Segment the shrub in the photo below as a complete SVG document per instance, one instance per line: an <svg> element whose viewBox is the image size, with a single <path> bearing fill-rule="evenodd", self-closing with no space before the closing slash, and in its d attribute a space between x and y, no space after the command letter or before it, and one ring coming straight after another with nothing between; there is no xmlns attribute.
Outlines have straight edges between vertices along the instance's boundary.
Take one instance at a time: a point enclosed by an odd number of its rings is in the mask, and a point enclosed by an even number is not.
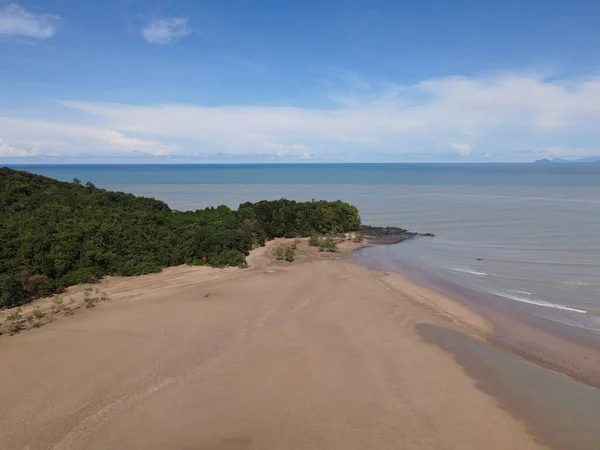
<svg viewBox="0 0 600 450"><path fill-rule="evenodd" d="M280 245L276 250L276 259L279 260L283 260L285 256L285 251L284 247Z"/></svg>
<svg viewBox="0 0 600 450"><path fill-rule="evenodd" d="M313 232L314 233L311 233L309 240L309 246L319 247L321 239L317 233Z"/></svg>
<svg viewBox="0 0 600 450"><path fill-rule="evenodd" d="M35 312L40 313L39 309L33 311L25 317L26 323L27 321L28 328L38 328L43 325L43 320L42 320L45 316L45 314L40 315Z"/></svg>
<svg viewBox="0 0 600 450"><path fill-rule="evenodd" d="M35 307L37 308L34 308L31 314L32 314L34 318L39 319L41 319L45 317L47 315L38 308L40 307Z"/></svg>
<svg viewBox="0 0 600 450"><path fill-rule="evenodd" d="M276 250L276 259L278 260L292 262L295 260L295 250L293 247L289 246L280 245Z"/></svg>
<svg viewBox="0 0 600 450"><path fill-rule="evenodd" d="M19 307L14 312L7 316L7 320L11 322L16 322L21 320L22 318L22 309L23 308Z"/></svg>
<svg viewBox="0 0 600 450"><path fill-rule="evenodd" d="M292 247L288 247L285 252L285 260L289 262L293 262L295 259L295 249Z"/></svg>
<svg viewBox="0 0 600 450"><path fill-rule="evenodd" d="M92 308L93 308L99 300L99 298L97 297L93 297L91 296L92 292L92 288L87 288L84 290L84 294L83 299L87 309ZM100 290L96 289L97 293L98 292Z"/></svg>
<svg viewBox="0 0 600 450"><path fill-rule="evenodd" d="M86 308L90 309L91 308L95 307L96 302L95 299L91 298L85 298L84 300Z"/></svg>
<svg viewBox="0 0 600 450"><path fill-rule="evenodd" d="M16 334L24 328L25 320L22 315L22 310L19 306L19 308L9 315L7 316L7 320L9 324L9 333L12 335Z"/></svg>
<svg viewBox="0 0 600 450"><path fill-rule="evenodd" d="M364 234L360 233L356 233L354 237L354 243L362 243L364 240Z"/></svg>
<svg viewBox="0 0 600 450"><path fill-rule="evenodd" d="M325 239L321 239L319 247L319 251L333 252L337 252L338 251L337 246L337 244L334 239L333 239L329 237Z"/></svg>
<svg viewBox="0 0 600 450"><path fill-rule="evenodd" d="M63 297L59 297L52 300L52 306L51 310L52 314L56 314L60 312L65 310L65 301L61 298Z"/></svg>

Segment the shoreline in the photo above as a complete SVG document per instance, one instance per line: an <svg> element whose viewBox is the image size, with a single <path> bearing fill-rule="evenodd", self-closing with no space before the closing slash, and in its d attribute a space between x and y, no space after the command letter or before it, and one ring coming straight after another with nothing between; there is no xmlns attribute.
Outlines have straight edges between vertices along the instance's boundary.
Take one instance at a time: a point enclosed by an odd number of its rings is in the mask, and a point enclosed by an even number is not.
<svg viewBox="0 0 600 450"><path fill-rule="evenodd" d="M400 284L404 290L409 289L411 295L401 294L402 299L412 303L471 337L483 340L489 345L545 368L561 373L592 387L600 389L600 334L539 317L523 311L518 303L514 304L492 294L485 294L444 280L419 268L404 266L393 270L377 268L360 261L360 251L366 248L392 245L424 235L393 227L368 227L370 235L365 234L364 241L357 243L347 237L340 244L341 252L330 258L349 257L355 264L365 266L372 272L392 291L397 292L396 284ZM98 284L71 286L66 293L38 300L21 306L23 317L38 308L54 318L40 326L73 314L84 307L86 291L95 290L97 297L107 284L127 285L129 280L145 278L155 280L148 285L158 289L194 283L194 277L199 276L208 281L239 277L252 271L234 268L216 269L204 266L175 266L165 268L162 272L136 277L106 277ZM262 270L273 263L270 253L275 245L290 241L284 238L277 238L252 251L248 258L249 266L255 270ZM0 340L7 334L7 317L19 308L11 308L0 312ZM56 311L56 298L71 299ZM120 295L118 286L116 298L122 300L129 297ZM183 274L175 276L175 280L171 279L170 273ZM23 328L19 333L32 330Z"/></svg>
<svg viewBox="0 0 600 450"><path fill-rule="evenodd" d="M487 339L488 344L540 366L568 376L589 386L600 389L600 334L584 329L540 317L527 312L523 306L494 295L481 292L451 283L421 269L406 265L393 270L372 267L368 263L360 262L360 249L387 244L388 243L371 242L354 252L357 264L364 264L372 270L382 273L397 273L416 284L432 290L469 309L489 322L492 330Z"/></svg>
<svg viewBox="0 0 600 450"><path fill-rule="evenodd" d="M360 260L360 251L369 248L393 245L424 235L393 227L368 227L371 232L370 236L365 234L364 241L357 243L347 236L339 245L341 252L330 258L349 257L355 264L365 266L372 272L392 291L397 292L396 285L401 284L404 290L409 287L410 295L402 294L402 299L412 303L471 337L484 340L487 344L530 362L565 375L600 390L600 334L543 318L523 311L520 304L508 302L492 294L487 294L454 284L418 268L403 266L392 270L374 267ZM229 268L215 269L204 266L169 266L159 273L132 277L119 277L107 276L99 284L84 284L72 286L63 294L55 295L20 306L24 316L39 308L53 318L40 326L73 314L85 306L86 291L95 290L97 297L107 284L127 285L129 280L146 278L160 281L150 282L149 286L165 289L194 282L194 277L199 276L208 281L238 277L251 272L246 269ZM285 238L277 238L252 251L248 258L249 266L255 270L262 270L273 263L270 253L275 245L290 241ZM0 339L9 335L7 331L7 317L19 308L10 308L0 312ZM57 299L70 299L55 312ZM120 295L118 286L116 298L122 300L129 297ZM175 276L175 280L171 279L170 273L183 274ZM32 329L22 329L18 333L26 332ZM162 281L166 286L158 286Z"/></svg>

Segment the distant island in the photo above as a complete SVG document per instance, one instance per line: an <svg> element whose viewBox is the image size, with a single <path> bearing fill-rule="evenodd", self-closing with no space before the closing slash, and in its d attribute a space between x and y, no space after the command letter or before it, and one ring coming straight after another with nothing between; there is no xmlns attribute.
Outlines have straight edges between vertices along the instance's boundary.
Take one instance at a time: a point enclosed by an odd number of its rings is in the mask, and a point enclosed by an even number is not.
<svg viewBox="0 0 600 450"><path fill-rule="evenodd" d="M244 265L246 257L253 248L264 245L265 241L279 237L304 237L313 234L335 234L360 230L361 224L358 208L341 201L322 201L298 202L284 199L241 204L237 210L222 206L193 211L173 211L162 201L97 188L91 182L83 183L75 178L71 183L8 168L0 168L0 298L0 308L15 306L45 296L64 291L68 286L96 281L105 275L138 275L161 271L165 267L185 264L221 267ZM389 234L389 230L373 229L372 235Z"/></svg>
<svg viewBox="0 0 600 450"><path fill-rule="evenodd" d="M535 163L596 163L600 162L600 156L591 156L593 157L588 157L576 159L571 160L557 157L550 159L544 159L536 160Z"/></svg>

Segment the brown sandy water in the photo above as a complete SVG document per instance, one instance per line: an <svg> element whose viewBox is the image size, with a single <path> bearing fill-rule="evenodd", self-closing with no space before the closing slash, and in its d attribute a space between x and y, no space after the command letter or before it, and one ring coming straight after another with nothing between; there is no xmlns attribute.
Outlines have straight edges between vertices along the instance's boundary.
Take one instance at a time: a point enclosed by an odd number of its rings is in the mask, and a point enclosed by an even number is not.
<svg viewBox="0 0 600 450"><path fill-rule="evenodd" d="M560 374L515 357L453 330L429 324L422 324L417 327L421 336L428 341L450 352L469 376L477 380L477 386L480 390L496 397L504 408L526 423L532 433L539 437L540 442L552 448L563 450L594 450L600 447L600 390L591 387Z"/></svg>

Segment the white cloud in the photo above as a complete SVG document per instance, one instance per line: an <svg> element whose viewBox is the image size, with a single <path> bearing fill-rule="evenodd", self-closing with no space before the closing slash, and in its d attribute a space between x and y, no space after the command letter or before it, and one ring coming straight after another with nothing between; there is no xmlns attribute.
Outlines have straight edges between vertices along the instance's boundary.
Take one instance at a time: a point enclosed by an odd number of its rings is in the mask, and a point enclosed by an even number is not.
<svg viewBox="0 0 600 450"><path fill-rule="evenodd" d="M450 148L456 152L459 155L463 157L467 157L471 155L472 149L468 144L460 143L452 143L454 144L450 144Z"/></svg>
<svg viewBox="0 0 600 450"><path fill-rule="evenodd" d="M118 151L163 154L191 155L210 152L245 155L267 154L301 158L335 157L342 158L346 155L362 155L363 161L380 154L390 158L425 160L452 157L448 149L458 158L505 160L531 160L540 157L540 149L552 149L556 143L575 143L580 150L600 140L600 76L580 81L548 79L528 74L478 78L454 77L433 79L410 85L393 86L360 98L347 97L325 109L260 105L236 105L216 106L165 104L147 106L79 101L61 102L63 106L79 111L87 126L49 121L0 117L0 134L21 147L68 153L81 152L91 147L99 152ZM554 148L554 155L562 155Z"/></svg>
<svg viewBox="0 0 600 450"><path fill-rule="evenodd" d="M52 14L38 14L30 12L16 3L10 3L5 6L0 8L0 35L17 36L23 36L37 38L48 38L53 36L56 32L59 20L59 16Z"/></svg>
<svg viewBox="0 0 600 450"><path fill-rule="evenodd" d="M189 35L191 31L188 26L188 18L179 17L177 18L153 19L142 30L142 35L149 43L165 45Z"/></svg>
<svg viewBox="0 0 600 450"><path fill-rule="evenodd" d="M128 136L118 131L108 128L78 125L36 120L4 117L0 117L0 134L6 137L12 142L22 147L31 146L42 149L46 152L42 156L52 153L71 154L91 153L98 154L108 154L114 151L137 152L151 154L176 154L179 150L177 145L173 143ZM22 156L38 156L31 154L26 154ZM6 149L16 149L7 145ZM10 156L1 152L1 156ZM2 147L2 140L0 140L0 150Z"/></svg>
<svg viewBox="0 0 600 450"><path fill-rule="evenodd" d="M40 152L33 150L35 151L29 151L16 147L12 145L0 138L0 157L23 157L38 156Z"/></svg>
<svg viewBox="0 0 600 450"><path fill-rule="evenodd" d="M294 135L355 142L378 142L387 135L420 135L426 137L433 131L462 136L480 135L495 129L510 127L535 131L552 131L578 128L599 131L600 107L600 77L578 84L547 81L535 77L508 76L488 79L444 78L396 88L380 94L375 100L324 110L291 107L239 105L212 107L181 105L140 106L86 102L64 102L65 106L77 109L110 122L112 128L134 132L158 135L173 135L197 138L217 137L222 138L256 134L269 137Z"/></svg>

